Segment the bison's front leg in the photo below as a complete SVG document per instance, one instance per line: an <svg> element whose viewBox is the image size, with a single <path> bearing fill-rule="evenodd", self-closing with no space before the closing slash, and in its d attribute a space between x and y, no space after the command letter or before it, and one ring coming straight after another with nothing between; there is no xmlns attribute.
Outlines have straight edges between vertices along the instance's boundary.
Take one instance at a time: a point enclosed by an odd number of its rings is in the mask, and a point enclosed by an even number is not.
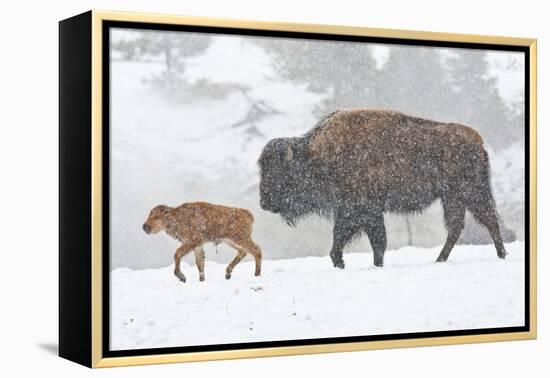
<svg viewBox="0 0 550 378"><path fill-rule="evenodd" d="M353 237L360 229L354 220L346 217L340 216L336 216L335 221L333 232L333 244L330 252L330 256L332 260L334 266L341 269L345 269L345 264L343 258L342 253L345 246Z"/></svg>
<svg viewBox="0 0 550 378"><path fill-rule="evenodd" d="M384 255L385 251L387 242L386 237L386 232L384 220L383 213L380 213L375 215L371 215L366 222L365 230L369 238L370 243L373 250L374 261L374 265L378 267L383 267Z"/></svg>

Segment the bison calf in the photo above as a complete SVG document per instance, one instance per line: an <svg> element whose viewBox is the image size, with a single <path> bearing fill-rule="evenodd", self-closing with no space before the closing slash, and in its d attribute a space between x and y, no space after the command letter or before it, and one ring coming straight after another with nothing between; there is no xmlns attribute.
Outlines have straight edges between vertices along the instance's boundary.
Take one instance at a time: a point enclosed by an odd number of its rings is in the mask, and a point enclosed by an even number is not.
<svg viewBox="0 0 550 378"><path fill-rule="evenodd" d="M251 239L252 229L254 218L250 211L243 209L229 207L202 202L186 203L174 208L162 204L152 209L147 220L143 225L143 229L147 234L156 233L163 231L182 243L175 253L175 268L174 273L182 282L186 281L184 274L180 270L180 259L193 250L200 277L200 281L204 281L204 262L205 254L202 247L205 243L212 242L217 244L224 242L237 250L237 255L227 267L225 279L230 279L234 268L249 252L255 259L255 276L259 276L261 272L262 253L260 247Z"/></svg>

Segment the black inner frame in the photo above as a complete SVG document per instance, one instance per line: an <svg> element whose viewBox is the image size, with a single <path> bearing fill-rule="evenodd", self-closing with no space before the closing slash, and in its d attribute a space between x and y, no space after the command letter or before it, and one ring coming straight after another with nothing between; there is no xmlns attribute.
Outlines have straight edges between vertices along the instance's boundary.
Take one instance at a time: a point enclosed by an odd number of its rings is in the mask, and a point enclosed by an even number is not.
<svg viewBox="0 0 550 378"><path fill-rule="evenodd" d="M523 46L456 42L361 36L338 35L315 33L259 30L204 26L174 25L119 21L102 21L102 68L103 72L102 85L103 90L102 103L103 150L102 155L103 185L103 211L102 228L103 234L102 247L103 255L102 280L103 284L102 295L103 308L102 319L103 326L102 333L102 357L118 357L229 350L326 344L407 339L510 333L515 332L528 332L530 328L530 242L529 238L530 232L530 140L530 61L529 46ZM110 28L122 28L142 30L176 31L264 37L276 37L353 42L363 42L396 45L426 46L519 52L523 52L525 60L525 188L526 199L525 214L525 293L524 326L423 332L377 335L273 341L208 345L122 350L110 351L110 194L110 32Z"/></svg>

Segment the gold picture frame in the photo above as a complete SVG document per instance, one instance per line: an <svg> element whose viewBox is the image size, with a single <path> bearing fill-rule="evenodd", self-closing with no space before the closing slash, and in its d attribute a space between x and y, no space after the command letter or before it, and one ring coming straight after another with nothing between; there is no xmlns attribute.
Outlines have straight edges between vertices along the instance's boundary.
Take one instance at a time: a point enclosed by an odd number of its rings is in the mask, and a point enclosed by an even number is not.
<svg viewBox="0 0 550 378"><path fill-rule="evenodd" d="M370 28L365 27L268 22L154 14L134 13L93 10L60 23L60 150L61 179L60 229L60 355L90 367L107 367L210 360L339 352L394 348L534 339L537 334L536 222L537 202L536 162L537 84L536 83L537 39ZM529 86L527 107L529 127L529 161L528 173L529 187L529 234L524 237L528 242L528 298L529 308L528 331L513 332L353 342L264 347L257 348L124 356L105 356L103 343L106 324L103 310L104 298L107 288L103 285L105 256L103 248L104 186L105 164L103 156L104 79L103 75L104 53L104 26L110 22L118 22L169 25L188 25L193 26L281 32L312 33L324 35L370 37L431 42L445 42L486 45L519 46L528 51L527 82ZM65 180L74 179L75 171L84 169L80 174L87 178L80 184L85 192L64 188ZM87 154L91 166L71 166L70 154ZM79 216L88 217L80 223L73 220L78 216L69 207L80 201L86 211ZM75 143L75 138L90 146L88 150L77 152L70 145ZM68 73L70 61L84 66L80 72ZM68 108L76 106L83 111L71 113ZM77 278L74 272L86 272ZM89 122L90 128L85 127L81 122ZM82 48L90 53L81 54ZM78 85L77 93L74 92L74 85ZM82 296L78 301L76 295Z"/></svg>

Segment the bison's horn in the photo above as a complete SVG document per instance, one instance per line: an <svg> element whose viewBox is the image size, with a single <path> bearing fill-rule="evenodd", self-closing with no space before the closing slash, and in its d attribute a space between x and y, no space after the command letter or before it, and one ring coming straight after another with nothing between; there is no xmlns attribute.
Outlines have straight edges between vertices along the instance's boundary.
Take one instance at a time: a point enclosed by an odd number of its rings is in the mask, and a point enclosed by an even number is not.
<svg viewBox="0 0 550 378"><path fill-rule="evenodd" d="M294 155L293 151L292 146L291 144L288 144L287 149L286 157L286 161L289 161L293 159Z"/></svg>

